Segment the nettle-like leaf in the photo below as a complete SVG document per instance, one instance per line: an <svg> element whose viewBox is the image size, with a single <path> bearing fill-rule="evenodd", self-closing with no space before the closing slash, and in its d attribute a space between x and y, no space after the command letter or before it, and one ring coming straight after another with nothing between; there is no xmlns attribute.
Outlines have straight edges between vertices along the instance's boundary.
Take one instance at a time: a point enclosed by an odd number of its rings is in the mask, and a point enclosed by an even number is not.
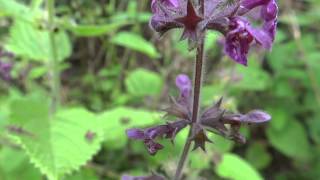
<svg viewBox="0 0 320 180"><path fill-rule="evenodd" d="M11 131L11 133L25 151L29 157L31 162L44 174L51 180L55 180L80 168L80 166L85 164L99 150L103 137L103 132L99 125L98 119L95 114L93 114L82 108L75 108L58 111L55 116L49 118L48 113L48 102L43 98L29 97L14 100L11 105L11 118L12 126L20 128L19 131Z"/></svg>
<svg viewBox="0 0 320 180"><path fill-rule="evenodd" d="M52 54L50 50L49 31L42 29L31 23L30 23L16 19L14 25L10 29L9 42L5 45L6 49L21 57L36 61L48 61L52 59ZM56 47L57 51L57 60L62 61L71 55L71 44L69 39L65 31L60 30L54 34L55 41L57 45Z"/></svg>
<svg viewBox="0 0 320 180"><path fill-rule="evenodd" d="M216 172L219 176L230 179L237 180L242 180L246 179L255 180L261 180L263 179L259 173L247 162L238 156L234 154L224 154L221 161L216 167Z"/></svg>

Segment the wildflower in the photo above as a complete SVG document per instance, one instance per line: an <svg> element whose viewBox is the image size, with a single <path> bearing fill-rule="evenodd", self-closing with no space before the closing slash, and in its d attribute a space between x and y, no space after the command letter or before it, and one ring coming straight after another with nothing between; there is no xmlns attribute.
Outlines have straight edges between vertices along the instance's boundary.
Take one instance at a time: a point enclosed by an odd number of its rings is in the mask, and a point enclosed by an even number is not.
<svg viewBox="0 0 320 180"><path fill-rule="evenodd" d="M176 85L180 92L177 100L171 96L171 105L166 109L167 115L175 116L178 120L166 123L165 125L160 125L144 129L128 129L126 132L129 138L143 141L148 151L151 155L155 155L160 150L165 147L156 141L157 138L161 138L170 139L173 143L176 134L189 125L193 124L190 140L194 142L194 146L193 150L200 148L205 152L205 142L212 142L207 135L207 131L212 132L240 143L245 143L245 138L238 132L242 124L253 123L261 123L269 121L272 117L268 114L260 110L255 110L251 111L246 114L234 113L221 108L222 102L222 97L214 104L203 112L200 116L199 122L191 122L191 108L192 86L191 81L187 75L182 74L177 76L176 81Z"/></svg>
<svg viewBox="0 0 320 180"><path fill-rule="evenodd" d="M149 153L149 154L154 155L160 150L164 148L164 146L159 143L155 142L156 138L163 138L170 139L173 141L177 133L185 127L186 127L189 122L185 120L181 120L170 123L170 122L164 125L161 125L149 128L143 130L141 129L128 129L126 132L128 137L132 139L141 140L143 141Z"/></svg>
<svg viewBox="0 0 320 180"><path fill-rule="evenodd" d="M143 141L150 155L154 155L160 150L164 148L163 146L155 141L158 138L164 138L169 139L173 142L176 135L184 128L191 123L191 105L192 85L191 81L187 75L182 74L177 76L176 81L176 85L180 92L179 96L177 100L171 96L171 106L163 111L167 111L167 116L170 115L176 116L177 120L172 122L167 122L167 124L153 127L145 129L130 129L126 131L127 135L129 138Z"/></svg>
<svg viewBox="0 0 320 180"><path fill-rule="evenodd" d="M190 49L193 49L199 40L205 30L213 30L221 32L225 37L224 49L226 54L235 61L243 65L247 65L247 56L251 45L254 41L259 44L264 48L270 50L275 37L277 22L277 18L278 8L275 0L205 0L205 4L204 13L200 12L200 3L193 3L189 0L152 0L152 9L153 15L150 22L152 28L161 35L173 28L184 28L181 39L188 39ZM260 18L263 22L261 27L253 27L250 21L245 17L247 13L256 8L260 8Z"/></svg>

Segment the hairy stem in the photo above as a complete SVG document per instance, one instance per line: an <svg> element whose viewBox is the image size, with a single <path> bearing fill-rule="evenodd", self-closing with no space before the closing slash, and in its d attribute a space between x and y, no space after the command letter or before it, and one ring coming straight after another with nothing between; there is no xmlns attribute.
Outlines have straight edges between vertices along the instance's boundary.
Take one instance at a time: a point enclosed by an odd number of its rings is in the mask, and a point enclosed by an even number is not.
<svg viewBox="0 0 320 180"><path fill-rule="evenodd" d="M180 180L181 174L186 160L188 156L191 144L191 142L190 138L192 134L193 124L197 122L198 118L199 108L199 103L201 87L202 79L202 74L204 51L204 44L205 43L201 42L197 49L197 53L195 71L194 83L193 98L192 119L192 123L190 128L189 131L188 137L184 146L184 148L178 164L178 166L175 175L175 180Z"/></svg>
<svg viewBox="0 0 320 180"><path fill-rule="evenodd" d="M190 150L191 142L190 138L192 134L193 127L194 126L192 125L198 121L199 105L200 94L201 90L202 78L202 74L204 55L204 34L200 37L200 42L197 48L196 60L195 71L194 82L193 99L192 118L192 122L186 142L177 167L174 180L180 180L182 172ZM203 14L204 8L204 0L200 0L201 9L201 13Z"/></svg>
<svg viewBox="0 0 320 180"><path fill-rule="evenodd" d="M55 0L47 0L47 4L48 20L49 38L50 46L51 57L49 62L51 73L50 71L51 83L51 93L52 93L51 97L52 97L50 109L50 115L54 114L58 107L60 98L60 74L58 64L57 52L54 31L55 25L54 21L55 13L55 8L54 3L55 5Z"/></svg>

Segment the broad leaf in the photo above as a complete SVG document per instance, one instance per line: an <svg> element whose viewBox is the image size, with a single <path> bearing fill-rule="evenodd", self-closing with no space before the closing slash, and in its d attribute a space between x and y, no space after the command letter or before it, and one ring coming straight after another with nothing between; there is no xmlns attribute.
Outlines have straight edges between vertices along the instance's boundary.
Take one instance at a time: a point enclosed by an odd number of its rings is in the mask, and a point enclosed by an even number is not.
<svg viewBox="0 0 320 180"><path fill-rule="evenodd" d="M131 49L142 53L147 55L151 58L158 58L159 56L159 54L153 44L144 39L142 36L129 32L118 32L111 40L111 42L117 45L123 46L123 47Z"/></svg>
<svg viewBox="0 0 320 180"><path fill-rule="evenodd" d="M160 94L162 90L163 86L163 80L160 75L154 72L143 69L137 69L129 74L127 78L125 79L125 83L128 91L131 95L138 96L155 96Z"/></svg>
<svg viewBox="0 0 320 180"><path fill-rule="evenodd" d="M44 174L51 180L55 180L77 169L88 161L99 150L103 137L102 127L100 128L97 117L93 114L81 108L77 108L60 111L53 117L49 119L48 112L48 104L44 98L29 97L29 98L18 99L12 102L12 112L11 116L12 124L22 128L27 133L11 133L17 138L21 145L28 155L32 163Z"/></svg>
<svg viewBox="0 0 320 180"><path fill-rule="evenodd" d="M306 132L303 126L297 121L293 119L290 119L290 122L286 124L284 128L280 129L276 129L271 127L267 129L267 136L271 144L279 151L286 155L295 159L302 160L306 160L310 158L311 156L310 146Z"/></svg>
<svg viewBox="0 0 320 180"><path fill-rule="evenodd" d="M264 90L269 86L271 82L271 78L270 77L255 61L255 59L251 59L250 58L248 67L238 66L237 67L238 75L240 80L233 85L233 86L242 90L254 90L259 91Z"/></svg>
<svg viewBox="0 0 320 180"><path fill-rule="evenodd" d="M90 37L101 36L117 30L128 23L124 21L120 22L114 22L109 24L101 25L80 25L68 26L67 29L71 31L76 35L82 37Z"/></svg>
<svg viewBox="0 0 320 180"><path fill-rule="evenodd" d="M246 158L250 163L252 165L256 168L258 169L262 169L267 167L271 162L272 158L270 154L268 153L265 145L257 142L251 145L250 145L246 152Z"/></svg>
<svg viewBox="0 0 320 180"><path fill-rule="evenodd" d="M36 61L48 61L52 59L52 55L50 43L49 38L49 32L45 30L42 30L36 27L32 24L24 21L16 20L14 24L10 29L10 34L8 43L6 45L6 49L24 58ZM62 61L69 57L71 53L71 45L69 39L67 35L64 31L60 30L61 31L56 32L54 36L56 45L57 53L57 60Z"/></svg>
<svg viewBox="0 0 320 180"><path fill-rule="evenodd" d="M215 169L217 174L222 177L234 180L246 180L244 179L253 180L261 180L263 179L259 173L247 162L238 156L234 154L227 154L223 155L222 160L221 162L217 164L216 169Z"/></svg>

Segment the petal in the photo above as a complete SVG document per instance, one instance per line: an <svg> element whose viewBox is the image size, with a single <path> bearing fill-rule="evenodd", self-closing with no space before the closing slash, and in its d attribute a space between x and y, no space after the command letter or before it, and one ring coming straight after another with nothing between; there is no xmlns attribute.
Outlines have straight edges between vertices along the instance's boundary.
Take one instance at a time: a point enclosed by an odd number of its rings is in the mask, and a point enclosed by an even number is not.
<svg viewBox="0 0 320 180"><path fill-rule="evenodd" d="M139 129L129 129L125 131L127 132L126 133L129 138L133 139L144 140L145 138L145 136L144 131L143 131Z"/></svg>
<svg viewBox="0 0 320 180"><path fill-rule="evenodd" d="M263 111L259 110L255 110L251 111L243 116L240 117L240 121L242 122L257 123L261 123L266 122L271 120L271 116L267 113Z"/></svg>
<svg viewBox="0 0 320 180"><path fill-rule="evenodd" d="M249 44L246 44L246 41L240 41L236 40L232 37L228 37L227 35L225 45L225 50L224 50L227 55L235 61L246 66L247 64L247 53L249 49Z"/></svg>
<svg viewBox="0 0 320 180"><path fill-rule="evenodd" d="M242 1L241 2L241 7L246 9L250 10L258 6L260 6L269 2L271 0L244 0Z"/></svg>
<svg viewBox="0 0 320 180"><path fill-rule="evenodd" d="M176 77L176 86L179 88L181 96L187 97L191 95L192 87L192 83L190 79L187 75L183 74L181 74Z"/></svg>
<svg viewBox="0 0 320 180"><path fill-rule="evenodd" d="M270 0L268 4L264 6L262 6L261 10L261 14L262 18L266 21L270 21L276 19L277 17L278 11L278 7L275 1L276 0Z"/></svg>
<svg viewBox="0 0 320 180"><path fill-rule="evenodd" d="M145 130L145 136L151 139L154 139L158 137L162 137L170 131L169 127L166 125L160 125L158 126L154 126L156 127L149 128Z"/></svg>
<svg viewBox="0 0 320 180"><path fill-rule="evenodd" d="M178 0L152 0L151 7L153 13L157 13L157 3L161 3L164 7L170 7L168 8L172 7L176 8L180 5L179 4Z"/></svg>
<svg viewBox="0 0 320 180"><path fill-rule="evenodd" d="M277 28L277 20L273 20L275 21L269 21L264 23L263 28L263 29L267 34L268 32L269 37L271 38L272 42L274 41Z"/></svg>
<svg viewBox="0 0 320 180"><path fill-rule="evenodd" d="M249 25L247 28L247 30L254 38L262 47L269 50L271 49L273 40L272 39L271 34L266 31L262 29L258 29L253 27Z"/></svg>

